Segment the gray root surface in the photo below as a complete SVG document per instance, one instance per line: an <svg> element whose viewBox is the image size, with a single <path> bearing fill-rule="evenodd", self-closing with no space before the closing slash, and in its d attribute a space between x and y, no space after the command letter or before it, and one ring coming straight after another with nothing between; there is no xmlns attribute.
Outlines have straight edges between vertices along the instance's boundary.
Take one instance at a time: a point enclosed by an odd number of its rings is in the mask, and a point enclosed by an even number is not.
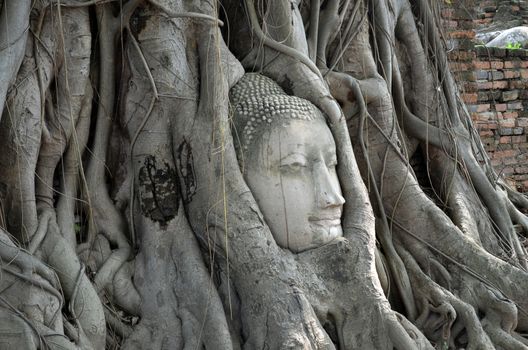
<svg viewBox="0 0 528 350"><path fill-rule="evenodd" d="M438 3L426 0L283 0L269 1L209 0L49 1L0 1L0 257L0 343L23 349L228 349L528 349L528 280L525 238L515 232L514 223L528 233L528 198L512 190L492 171L451 76L437 21ZM325 245L298 253L279 247L240 170L235 151L239 131L232 128L229 90L247 72L258 72L276 81L286 93L308 100L325 114L337 149L337 172L345 202L342 218L343 236Z"/></svg>

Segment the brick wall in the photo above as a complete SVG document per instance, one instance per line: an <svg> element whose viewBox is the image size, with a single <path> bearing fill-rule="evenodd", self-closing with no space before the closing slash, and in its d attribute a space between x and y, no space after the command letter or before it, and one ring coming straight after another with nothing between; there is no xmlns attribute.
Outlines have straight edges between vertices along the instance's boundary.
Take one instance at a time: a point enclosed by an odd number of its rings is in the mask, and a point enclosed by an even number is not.
<svg viewBox="0 0 528 350"><path fill-rule="evenodd" d="M478 0L474 11L476 11L475 24L477 28L487 27L493 29L496 27L501 27L508 28L528 24L528 4L526 0Z"/></svg>
<svg viewBox="0 0 528 350"><path fill-rule="evenodd" d="M519 18L523 22L528 16L524 16L528 8L523 0L475 0L475 6L467 6L467 1L458 0L443 6L442 13L444 25L447 31L450 65L472 118L495 168L500 173L522 192L528 192L528 50L513 50L483 47L474 44L475 31L485 25L491 25L500 18ZM515 16L504 17L507 10Z"/></svg>

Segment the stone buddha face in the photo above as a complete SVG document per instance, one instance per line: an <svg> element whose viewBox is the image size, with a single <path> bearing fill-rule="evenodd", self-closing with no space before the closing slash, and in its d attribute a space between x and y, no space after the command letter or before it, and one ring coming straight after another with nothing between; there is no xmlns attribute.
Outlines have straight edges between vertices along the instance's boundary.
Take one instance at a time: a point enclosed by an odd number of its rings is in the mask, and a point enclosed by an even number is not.
<svg viewBox="0 0 528 350"><path fill-rule="evenodd" d="M286 95L272 80L256 74L247 74L231 93L235 108L235 140L239 138L238 156L246 182L251 190L278 245L294 252L300 252L323 245L342 235L341 218L344 201L336 172L337 159L334 140L321 112L307 101L296 97Z"/></svg>

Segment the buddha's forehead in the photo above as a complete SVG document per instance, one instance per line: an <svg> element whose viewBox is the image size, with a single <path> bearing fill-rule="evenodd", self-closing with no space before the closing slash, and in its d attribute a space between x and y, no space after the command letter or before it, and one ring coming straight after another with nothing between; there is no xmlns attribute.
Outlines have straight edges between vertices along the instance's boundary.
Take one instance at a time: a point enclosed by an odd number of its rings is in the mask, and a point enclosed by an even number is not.
<svg viewBox="0 0 528 350"><path fill-rule="evenodd" d="M256 159L264 157L274 160L279 160L291 154L303 155L307 157L313 157L321 155L328 157L335 155L336 150L334 141L331 133L324 120L320 119L308 120L294 119L285 120L280 123L274 123L269 127L268 132L262 134L246 151L246 156Z"/></svg>

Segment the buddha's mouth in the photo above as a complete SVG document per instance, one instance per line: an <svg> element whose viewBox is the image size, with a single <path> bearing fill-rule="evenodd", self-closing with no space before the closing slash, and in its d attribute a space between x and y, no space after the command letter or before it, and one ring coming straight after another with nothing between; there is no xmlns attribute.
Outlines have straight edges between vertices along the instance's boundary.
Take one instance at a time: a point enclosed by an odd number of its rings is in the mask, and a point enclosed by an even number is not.
<svg viewBox="0 0 528 350"><path fill-rule="evenodd" d="M341 225L341 221L340 216L336 216L320 217L310 216L308 221L318 226L328 227L337 226Z"/></svg>

